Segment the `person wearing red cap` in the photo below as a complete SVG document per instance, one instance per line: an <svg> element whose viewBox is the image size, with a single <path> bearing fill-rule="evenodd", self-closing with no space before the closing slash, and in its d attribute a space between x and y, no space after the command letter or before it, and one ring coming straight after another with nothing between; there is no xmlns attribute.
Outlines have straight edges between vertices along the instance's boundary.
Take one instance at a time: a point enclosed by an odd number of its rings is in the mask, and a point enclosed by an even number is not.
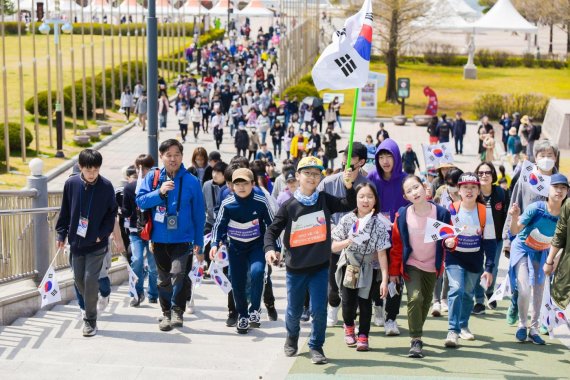
<svg viewBox="0 0 570 380"><path fill-rule="evenodd" d="M460 176L458 183L461 201L453 203L450 207L452 224L462 230L459 235L444 240L446 250L445 259L445 265L449 283L448 305L449 309L448 316L449 325L447 337L445 343L445 347L457 347L459 338L466 340L475 340L474 335L469 331L468 323L474 304L473 298L476 284L479 280L480 269L485 261L485 270L480 279L489 287L492 282L496 244L495 233L493 225L486 226L486 207L480 196L481 190L478 178L474 173L466 172Z"/></svg>

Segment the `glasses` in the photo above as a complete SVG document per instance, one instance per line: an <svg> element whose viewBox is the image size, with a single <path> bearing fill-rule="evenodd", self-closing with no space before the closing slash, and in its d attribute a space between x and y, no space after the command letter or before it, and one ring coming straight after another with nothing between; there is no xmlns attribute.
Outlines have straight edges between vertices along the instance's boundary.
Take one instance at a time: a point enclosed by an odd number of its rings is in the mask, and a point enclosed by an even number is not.
<svg viewBox="0 0 570 380"><path fill-rule="evenodd" d="M478 171L478 176L481 177L486 176L484 175L490 176L492 175L492 171Z"/></svg>
<svg viewBox="0 0 570 380"><path fill-rule="evenodd" d="M311 177L316 179L321 177L321 173L319 172L315 172L303 171L301 172L304 176L309 177Z"/></svg>
<svg viewBox="0 0 570 380"><path fill-rule="evenodd" d="M353 171L358 170L361 166L357 164L353 165L350 165L349 168L352 172ZM341 167L344 168L346 168L346 162L344 163L342 163Z"/></svg>

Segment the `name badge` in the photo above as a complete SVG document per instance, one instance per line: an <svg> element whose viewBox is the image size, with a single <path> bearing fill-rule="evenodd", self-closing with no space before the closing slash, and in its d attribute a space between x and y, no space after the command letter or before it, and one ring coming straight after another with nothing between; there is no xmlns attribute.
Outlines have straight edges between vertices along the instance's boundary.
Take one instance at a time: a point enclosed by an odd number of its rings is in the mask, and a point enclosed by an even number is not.
<svg viewBox="0 0 570 380"><path fill-rule="evenodd" d="M164 206L157 206L155 215L154 220L159 223L164 223L166 212L166 207Z"/></svg>
<svg viewBox="0 0 570 380"><path fill-rule="evenodd" d="M83 217L80 217L79 220L78 227L76 233L79 236L83 238L85 238L87 233L88 225L89 222L87 218Z"/></svg>

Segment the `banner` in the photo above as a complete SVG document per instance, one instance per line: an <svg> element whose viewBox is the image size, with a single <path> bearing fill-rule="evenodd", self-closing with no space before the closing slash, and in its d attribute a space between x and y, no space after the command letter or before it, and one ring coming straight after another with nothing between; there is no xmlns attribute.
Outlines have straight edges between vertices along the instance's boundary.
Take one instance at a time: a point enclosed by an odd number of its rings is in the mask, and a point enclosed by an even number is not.
<svg viewBox="0 0 570 380"><path fill-rule="evenodd" d="M383 87L386 79L386 75L381 73L373 72L369 72L368 79L366 83L359 92L358 106L359 108L359 115L366 117L377 117L378 95L378 91L380 87Z"/></svg>

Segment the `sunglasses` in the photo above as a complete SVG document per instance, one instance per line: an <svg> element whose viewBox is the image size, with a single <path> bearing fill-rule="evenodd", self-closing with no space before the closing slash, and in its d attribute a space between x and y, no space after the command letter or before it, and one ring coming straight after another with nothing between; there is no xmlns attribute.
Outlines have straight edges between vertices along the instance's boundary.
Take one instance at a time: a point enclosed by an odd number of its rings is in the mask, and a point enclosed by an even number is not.
<svg viewBox="0 0 570 380"><path fill-rule="evenodd" d="M478 171L478 176L481 177L485 176L486 175L490 176L492 175L492 171Z"/></svg>

